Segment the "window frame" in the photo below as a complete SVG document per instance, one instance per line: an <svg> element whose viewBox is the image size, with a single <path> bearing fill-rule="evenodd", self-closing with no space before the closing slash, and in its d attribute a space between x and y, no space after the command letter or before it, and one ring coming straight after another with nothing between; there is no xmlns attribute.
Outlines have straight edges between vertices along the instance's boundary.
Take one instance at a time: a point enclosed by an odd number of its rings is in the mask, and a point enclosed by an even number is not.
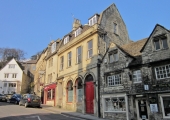
<svg viewBox="0 0 170 120"><path fill-rule="evenodd" d="M165 37L157 37L153 38L153 47L154 51L160 51L158 50L168 49L169 47L167 37L163 36ZM159 49L156 49L157 45L155 44L158 43L159 47ZM162 41L167 41L165 42ZM165 45L165 43L166 43L166 44Z"/></svg>
<svg viewBox="0 0 170 120"><path fill-rule="evenodd" d="M67 55L67 63L68 61L67 66L67 67L71 67L72 63L72 52L70 51Z"/></svg>
<svg viewBox="0 0 170 120"><path fill-rule="evenodd" d="M53 42L51 46L51 53L54 53L56 49L56 42Z"/></svg>
<svg viewBox="0 0 170 120"><path fill-rule="evenodd" d="M106 77L107 81L107 87L115 87L123 85L122 84L122 75L120 74L116 74L112 75L109 75ZM114 85L111 85L112 84Z"/></svg>
<svg viewBox="0 0 170 120"><path fill-rule="evenodd" d="M169 76L167 75L170 74L170 64L167 64L165 65L158 66L154 68L155 72L156 79L158 80L167 79L165 78L170 78L170 75L169 77L164 77L165 74L163 74L163 72L164 71L159 69L160 68L162 67L163 69L163 67L167 69L166 70L165 72L166 72L166 76ZM157 73L159 72L159 74L161 70L162 72L161 71L162 74L159 75L163 75L163 78L161 77L162 78L158 78L158 74ZM165 67L168 66L168 69ZM169 74L168 71L167 73L168 70L169 69ZM158 68L158 72L157 71L156 68L157 70Z"/></svg>
<svg viewBox="0 0 170 120"><path fill-rule="evenodd" d="M9 78L9 73L4 73L4 78Z"/></svg>
<svg viewBox="0 0 170 120"><path fill-rule="evenodd" d="M103 111L103 116L105 116L105 114L109 113L107 112L111 113L109 112L114 113L126 113L127 117L128 115L128 98L126 94L116 94L116 96L114 95L103 95L102 97ZM124 98L124 109L120 110L121 109L116 110L112 109L108 110L108 107L111 108L111 105L106 105L109 103L106 103L106 99L110 99L111 98ZM122 107L123 109L123 106Z"/></svg>
<svg viewBox="0 0 170 120"><path fill-rule="evenodd" d="M17 73L13 73L12 76L12 78L16 78L17 77Z"/></svg>
<svg viewBox="0 0 170 120"><path fill-rule="evenodd" d="M61 56L60 59L60 70L63 70L64 68L64 56Z"/></svg>
<svg viewBox="0 0 170 120"><path fill-rule="evenodd" d="M69 41L69 36L66 36L64 39L64 45L68 43Z"/></svg>
<svg viewBox="0 0 170 120"><path fill-rule="evenodd" d="M163 97L170 97L170 95L168 94L162 94L164 95L159 95L160 97L161 106L163 117L163 119L168 118L170 118L170 116L165 116L165 112L164 108Z"/></svg>
<svg viewBox="0 0 170 120"><path fill-rule="evenodd" d="M92 58L93 54L93 40L91 40L87 42L87 59L88 59ZM89 48L89 44L91 43L91 48ZM91 54L90 56L90 52L91 50Z"/></svg>
<svg viewBox="0 0 170 120"><path fill-rule="evenodd" d="M75 33L75 37L76 37L81 34L82 30L82 28L80 27L73 33Z"/></svg>
<svg viewBox="0 0 170 120"><path fill-rule="evenodd" d="M98 18L97 15L94 15L93 17L89 19L89 26L92 26L97 23Z"/></svg>
<svg viewBox="0 0 170 120"><path fill-rule="evenodd" d="M72 80L69 80L67 83L67 89L66 87L67 97L67 102L69 103L73 102L73 96L74 92L73 94L74 87L73 89L73 84ZM69 99L70 95L72 98L70 101ZM70 92L72 92L72 97L70 94ZM70 91L69 89L70 86Z"/></svg>
<svg viewBox="0 0 170 120"><path fill-rule="evenodd" d="M7 68L15 68L15 64L9 64L9 67Z"/></svg>
<svg viewBox="0 0 170 120"><path fill-rule="evenodd" d="M82 55L82 47L80 45L78 48L77 46L76 53L76 62L77 64L81 63L82 59L81 57ZM80 48L80 52L79 54L79 50Z"/></svg>
<svg viewBox="0 0 170 120"><path fill-rule="evenodd" d="M119 54L118 50L112 50L114 51L110 51L108 55L109 59L109 63L113 63L119 61ZM113 60L111 62L111 56L113 56ZM116 58L115 56L116 54Z"/></svg>
<svg viewBox="0 0 170 120"><path fill-rule="evenodd" d="M133 83L141 83L142 82L142 72L139 68L138 70L136 70L132 71L132 77ZM136 81L134 81L134 75L136 75ZM140 78L138 73L140 71ZM140 81L139 79L140 79L141 79Z"/></svg>

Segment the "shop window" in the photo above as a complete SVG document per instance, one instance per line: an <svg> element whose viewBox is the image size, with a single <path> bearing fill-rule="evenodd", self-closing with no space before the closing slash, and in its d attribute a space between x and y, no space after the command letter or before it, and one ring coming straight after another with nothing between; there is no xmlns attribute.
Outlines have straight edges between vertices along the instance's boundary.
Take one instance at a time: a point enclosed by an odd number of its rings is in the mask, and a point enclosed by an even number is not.
<svg viewBox="0 0 170 120"><path fill-rule="evenodd" d="M168 65L160 66L155 68L156 79L159 79L170 78L170 64Z"/></svg>
<svg viewBox="0 0 170 120"><path fill-rule="evenodd" d="M142 82L141 71L142 70L135 70L137 71L133 71L133 82L136 83Z"/></svg>
<svg viewBox="0 0 170 120"><path fill-rule="evenodd" d="M76 89L77 87L76 92L76 98L77 102L81 102L83 97L83 90L82 79L80 78L79 77L76 81Z"/></svg>
<svg viewBox="0 0 170 120"><path fill-rule="evenodd" d="M48 89L47 98L49 100L51 100L51 94L52 96L51 92L51 89Z"/></svg>
<svg viewBox="0 0 170 120"><path fill-rule="evenodd" d="M165 118L170 118L170 96L161 96L161 105L164 119Z"/></svg>
<svg viewBox="0 0 170 120"><path fill-rule="evenodd" d="M67 102L72 102L73 100L73 84L71 80L67 83Z"/></svg>
<svg viewBox="0 0 170 120"><path fill-rule="evenodd" d="M104 111L107 112L125 112L126 110L126 104L125 97L111 97L107 98L108 97L104 98L104 102L105 106Z"/></svg>
<svg viewBox="0 0 170 120"><path fill-rule="evenodd" d="M110 86L117 86L121 85L121 75L119 74L115 74L117 75L108 76L107 79L107 85Z"/></svg>

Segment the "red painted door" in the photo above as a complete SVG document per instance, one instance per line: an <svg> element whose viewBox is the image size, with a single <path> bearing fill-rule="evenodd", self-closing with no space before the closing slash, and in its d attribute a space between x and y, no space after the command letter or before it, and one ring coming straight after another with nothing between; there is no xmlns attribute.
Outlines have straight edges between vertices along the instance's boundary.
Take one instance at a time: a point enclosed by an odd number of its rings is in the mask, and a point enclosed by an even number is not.
<svg viewBox="0 0 170 120"><path fill-rule="evenodd" d="M93 114L94 114L94 106L93 102L94 98L94 87L93 82L86 82L85 92L86 98L86 113Z"/></svg>

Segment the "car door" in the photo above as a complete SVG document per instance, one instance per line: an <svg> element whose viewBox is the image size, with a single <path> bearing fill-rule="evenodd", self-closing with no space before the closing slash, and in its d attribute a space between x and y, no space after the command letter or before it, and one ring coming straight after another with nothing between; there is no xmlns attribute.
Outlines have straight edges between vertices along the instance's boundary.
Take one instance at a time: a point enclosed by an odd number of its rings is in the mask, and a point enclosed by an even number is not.
<svg viewBox="0 0 170 120"><path fill-rule="evenodd" d="M10 102L14 102L15 96L16 95L12 95L11 100L10 98Z"/></svg>

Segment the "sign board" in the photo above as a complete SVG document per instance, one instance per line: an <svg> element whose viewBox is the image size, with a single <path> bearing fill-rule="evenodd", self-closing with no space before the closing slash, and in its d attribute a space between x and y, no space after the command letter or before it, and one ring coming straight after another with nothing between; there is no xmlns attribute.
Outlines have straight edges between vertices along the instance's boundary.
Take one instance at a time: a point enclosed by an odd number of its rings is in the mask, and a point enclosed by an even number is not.
<svg viewBox="0 0 170 120"><path fill-rule="evenodd" d="M150 104L150 108L151 112L158 112L158 108L157 104Z"/></svg>

